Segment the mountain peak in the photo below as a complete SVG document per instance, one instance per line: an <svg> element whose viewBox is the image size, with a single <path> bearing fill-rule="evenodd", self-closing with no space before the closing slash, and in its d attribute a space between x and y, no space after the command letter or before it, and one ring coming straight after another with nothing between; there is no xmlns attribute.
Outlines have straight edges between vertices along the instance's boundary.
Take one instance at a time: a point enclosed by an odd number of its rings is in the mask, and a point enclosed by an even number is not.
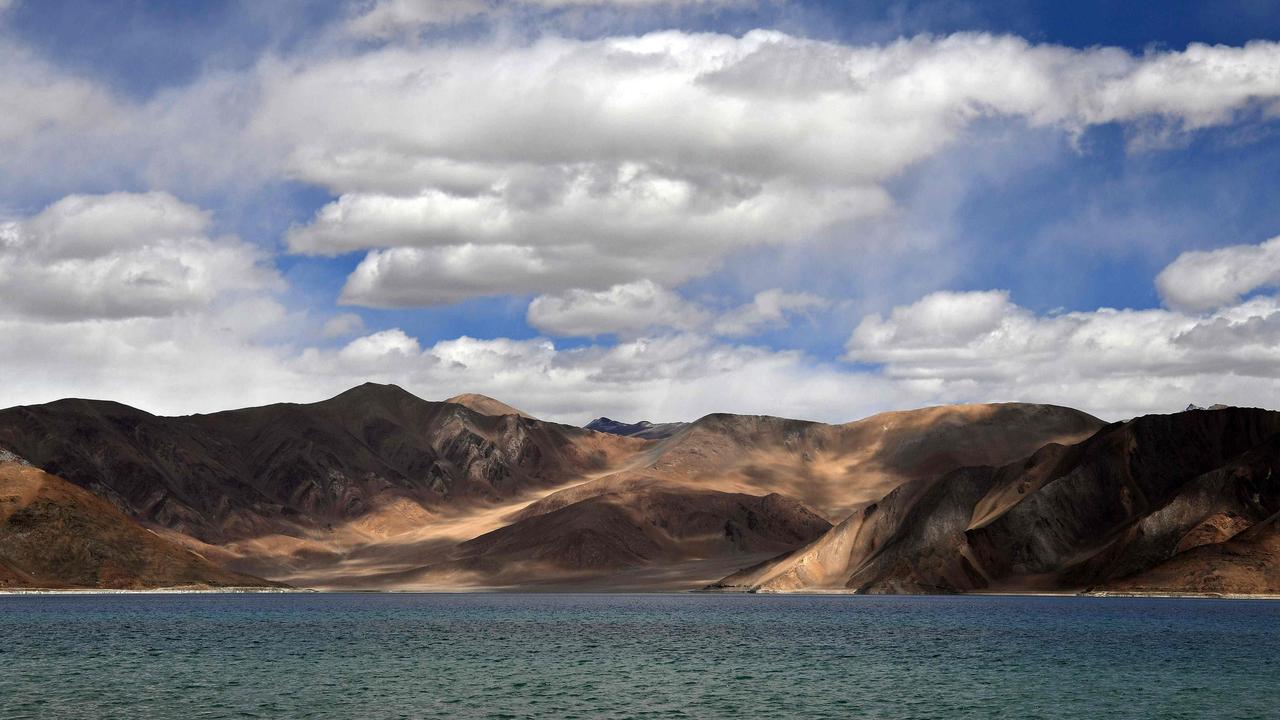
<svg viewBox="0 0 1280 720"><path fill-rule="evenodd" d="M669 423L655 424L645 420L634 423L629 423L618 421L603 416L588 423L584 428L591 430L616 435L654 440L666 438L686 426L686 423Z"/></svg>
<svg viewBox="0 0 1280 720"><path fill-rule="evenodd" d="M392 384L383 384L371 382L366 382L347 390L335 397L352 396L360 397L377 396L409 396L416 397L398 385Z"/></svg>
<svg viewBox="0 0 1280 720"><path fill-rule="evenodd" d="M451 397L443 402L461 405L479 414L494 416L516 415L527 418L533 419L532 415L486 395L474 393L464 393Z"/></svg>
<svg viewBox="0 0 1280 720"><path fill-rule="evenodd" d="M366 382L343 392L323 402L327 404L334 403L350 408L359 407L388 407L397 406L406 402L413 403L425 403L426 401L397 385Z"/></svg>

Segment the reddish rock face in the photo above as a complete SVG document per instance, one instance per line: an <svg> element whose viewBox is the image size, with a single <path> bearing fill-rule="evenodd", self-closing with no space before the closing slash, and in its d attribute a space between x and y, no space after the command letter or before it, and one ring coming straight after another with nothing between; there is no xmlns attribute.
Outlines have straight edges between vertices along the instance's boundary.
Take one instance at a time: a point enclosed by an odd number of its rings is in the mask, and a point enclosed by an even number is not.
<svg viewBox="0 0 1280 720"><path fill-rule="evenodd" d="M138 525L106 501L61 479L24 464L0 462L0 588L111 588L134 589L175 586L225 587L274 585L261 579L225 570L175 543L163 539Z"/></svg>

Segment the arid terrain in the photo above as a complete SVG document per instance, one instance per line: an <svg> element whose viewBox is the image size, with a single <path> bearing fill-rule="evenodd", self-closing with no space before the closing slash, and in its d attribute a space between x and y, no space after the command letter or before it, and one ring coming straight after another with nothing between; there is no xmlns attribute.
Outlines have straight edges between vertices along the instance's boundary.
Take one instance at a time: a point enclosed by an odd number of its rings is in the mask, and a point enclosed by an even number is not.
<svg viewBox="0 0 1280 720"><path fill-rule="evenodd" d="M1275 593L1276 514L1280 511L1280 412L1226 408L1147 417L1108 426L1081 443L1047 445L1030 456L1006 465L967 467L903 485L861 508L808 547L730 576L716 584L717 589L759 591L834 590L874 593L1109 591L1113 590L1188 593Z"/></svg>
<svg viewBox="0 0 1280 720"><path fill-rule="evenodd" d="M195 588L271 586L269 582L219 567L182 546L162 538L134 522L109 503L87 491L22 462L18 457L0 457L0 589L23 587L86 587L128 589L178 586Z"/></svg>
<svg viewBox="0 0 1280 720"><path fill-rule="evenodd" d="M394 386L367 384L320 403L284 404L187 417L159 417L112 402L73 400L0 410L0 445L12 458L0 466L0 583L8 587L134 587L286 584L298 588L403 590L530 589L908 592L1029 592L1058 591L1274 593L1280 484L1271 481L1280 448L1280 413L1224 407L1110 424L1069 408L1024 404L964 405L885 413L839 426L762 416L714 414L689 423L620 423L603 418L588 425L608 432L542 421L492 398L470 394L430 403Z"/></svg>

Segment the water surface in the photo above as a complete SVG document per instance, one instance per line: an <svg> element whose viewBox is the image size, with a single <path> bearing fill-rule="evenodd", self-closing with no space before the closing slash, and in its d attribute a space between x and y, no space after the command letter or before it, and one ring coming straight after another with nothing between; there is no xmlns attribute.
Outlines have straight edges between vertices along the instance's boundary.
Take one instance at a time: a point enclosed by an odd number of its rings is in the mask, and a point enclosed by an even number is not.
<svg viewBox="0 0 1280 720"><path fill-rule="evenodd" d="M498 718L799 717L808 718L1280 718L1280 602L1056 597L902 597L713 595L510 595L291 594L283 595L0 596L0 718Z"/></svg>

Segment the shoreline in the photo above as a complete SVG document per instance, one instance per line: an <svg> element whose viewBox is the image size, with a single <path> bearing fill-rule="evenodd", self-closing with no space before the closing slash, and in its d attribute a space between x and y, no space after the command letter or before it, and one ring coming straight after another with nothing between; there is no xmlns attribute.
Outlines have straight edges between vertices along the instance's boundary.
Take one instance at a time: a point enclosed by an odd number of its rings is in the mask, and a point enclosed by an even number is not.
<svg viewBox="0 0 1280 720"><path fill-rule="evenodd" d="M12 588L0 589L0 596L17 595L135 595L158 594L174 595L193 594L274 594L315 593L320 591L308 589L242 586L238 587L204 588L175 586L145 589L93 588Z"/></svg>
<svg viewBox="0 0 1280 720"><path fill-rule="evenodd" d="M44 595L65 596L88 595L211 595L216 594L239 595L272 594L375 594L398 595L414 594L433 595L464 594L492 594L653 595L717 595L800 596L827 597L838 596L876 598L909 597L1061 597L1142 599L1263 600L1280 602L1280 594L1200 593L1186 593L1155 591L1017 592L982 592L947 594L879 594L873 595L836 590L825 590L793 592L707 592L700 590L589 590L580 588L548 589L508 589L468 588L420 590L316 589L302 588L255 587L251 586L208 588L178 586L144 589L85 588L16 588L0 589L0 596L37 596Z"/></svg>

